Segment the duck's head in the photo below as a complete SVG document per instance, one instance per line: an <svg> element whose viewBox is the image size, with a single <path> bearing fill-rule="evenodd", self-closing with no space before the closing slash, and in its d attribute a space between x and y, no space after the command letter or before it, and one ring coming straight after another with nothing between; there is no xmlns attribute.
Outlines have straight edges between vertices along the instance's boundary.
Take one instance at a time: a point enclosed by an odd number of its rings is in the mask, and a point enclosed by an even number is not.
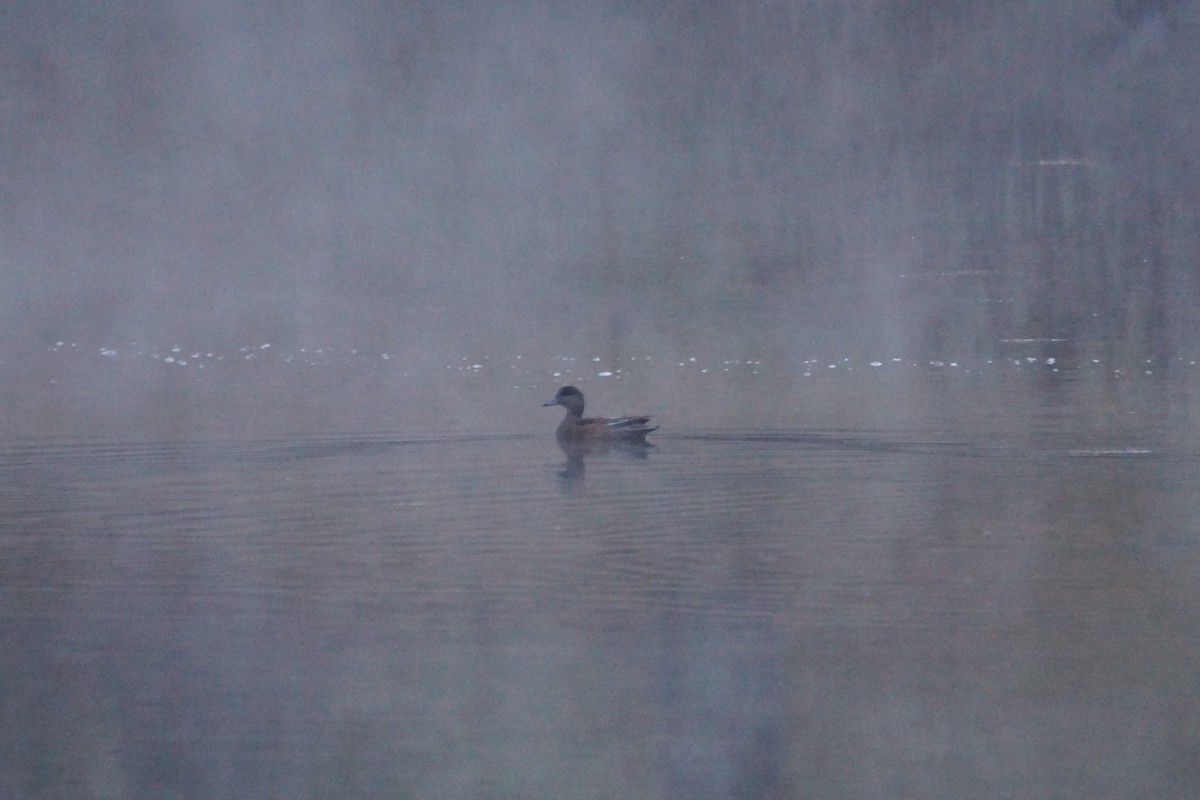
<svg viewBox="0 0 1200 800"><path fill-rule="evenodd" d="M553 399L543 404L545 406L549 406L560 405L566 408L568 412L575 415L582 416L584 405L584 397L581 391L573 386L564 386L558 391Z"/></svg>

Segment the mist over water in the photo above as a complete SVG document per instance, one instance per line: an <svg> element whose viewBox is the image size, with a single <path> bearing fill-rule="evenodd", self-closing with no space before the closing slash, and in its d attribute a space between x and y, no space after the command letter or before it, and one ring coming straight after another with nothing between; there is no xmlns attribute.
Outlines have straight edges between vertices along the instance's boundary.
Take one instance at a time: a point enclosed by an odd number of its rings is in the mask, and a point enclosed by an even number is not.
<svg viewBox="0 0 1200 800"><path fill-rule="evenodd" d="M807 359L963 361L1013 355L1005 340L1046 340L1115 368L1190 359L1196 349L1196 48L1200 16L1188 3L1091 1L1043 7L1018 3L744 3L700 11L682 4L422 3L204 4L136 2L16 5L3 12L7 79L0 97L5 174L2 210L5 430L58 433L52 419L138 419L168 435L187 435L182 418L219 398L250 432L280 427L402 427L426 423L421 396L463 393L444 373L465 363L533 364L539 398L560 358L601 359L609 372L626 359L762 361L779 377L741 419L775 424L770 408L788 402ZM294 355L323 348L337 376L315 382L298 371L185 379L183 370L115 367L127 354L216 353L228 359L265 344ZM626 386L620 399L632 403L686 390L671 372L657 371L646 391ZM492 428L490 416L457 411L450 427ZM728 413L711 391L690 399L714 419ZM391 401L388 419L338 413ZM515 384L501 375L480 392L496 396ZM89 358L54 357L58 341ZM1015 356L1051 357L1036 343Z"/></svg>
<svg viewBox="0 0 1200 800"><path fill-rule="evenodd" d="M0 9L0 639L0 796L709 797L1196 797L1200 427L1200 218L1200 9L1185 0L669 2L52 1ZM588 415L652 414L651 448L559 448L552 433L564 411L541 407L565 383L586 392Z"/></svg>

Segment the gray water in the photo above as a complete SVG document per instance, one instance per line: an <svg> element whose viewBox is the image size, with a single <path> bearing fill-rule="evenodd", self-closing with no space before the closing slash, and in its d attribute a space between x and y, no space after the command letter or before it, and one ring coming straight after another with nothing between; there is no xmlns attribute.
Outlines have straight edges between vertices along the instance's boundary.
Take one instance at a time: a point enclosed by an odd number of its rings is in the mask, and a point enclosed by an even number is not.
<svg viewBox="0 0 1200 800"><path fill-rule="evenodd" d="M558 415L530 405L541 432L509 434L339 434L208 441L12 440L0 450L0 687L0 797L454 797L1194 797L1200 788L1200 533L1196 525L1200 451L1151 422L1151 407L1122 435L1097 436L1059 413L1034 418L1009 437L987 426L693 430L665 424L651 449L568 460L549 434ZM984 398L963 393L946 404L977 409Z"/></svg>

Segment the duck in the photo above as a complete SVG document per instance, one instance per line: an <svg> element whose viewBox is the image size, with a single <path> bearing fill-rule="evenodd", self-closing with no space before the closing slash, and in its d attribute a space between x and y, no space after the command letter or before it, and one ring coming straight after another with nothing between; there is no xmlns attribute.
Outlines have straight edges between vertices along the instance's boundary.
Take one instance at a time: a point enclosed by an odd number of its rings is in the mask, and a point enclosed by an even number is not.
<svg viewBox="0 0 1200 800"><path fill-rule="evenodd" d="M559 389L554 398L544 403L542 407L563 406L567 411L556 431L556 439L560 442L613 442L646 444L645 439L647 434L657 429L658 425L649 425L650 416L638 416L611 418L583 418L584 404L584 395L578 388L568 385Z"/></svg>

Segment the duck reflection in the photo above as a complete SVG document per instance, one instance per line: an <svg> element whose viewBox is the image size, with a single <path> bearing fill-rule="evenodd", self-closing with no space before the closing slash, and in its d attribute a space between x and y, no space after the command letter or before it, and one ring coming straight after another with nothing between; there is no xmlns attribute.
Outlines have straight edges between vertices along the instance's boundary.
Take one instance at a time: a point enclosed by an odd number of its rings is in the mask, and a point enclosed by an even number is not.
<svg viewBox="0 0 1200 800"><path fill-rule="evenodd" d="M568 483L581 480L584 476L586 458L603 457L642 460L646 459L654 445L643 441L637 442L619 441L568 441L560 438L557 443L567 458L565 465L558 473L559 478Z"/></svg>

